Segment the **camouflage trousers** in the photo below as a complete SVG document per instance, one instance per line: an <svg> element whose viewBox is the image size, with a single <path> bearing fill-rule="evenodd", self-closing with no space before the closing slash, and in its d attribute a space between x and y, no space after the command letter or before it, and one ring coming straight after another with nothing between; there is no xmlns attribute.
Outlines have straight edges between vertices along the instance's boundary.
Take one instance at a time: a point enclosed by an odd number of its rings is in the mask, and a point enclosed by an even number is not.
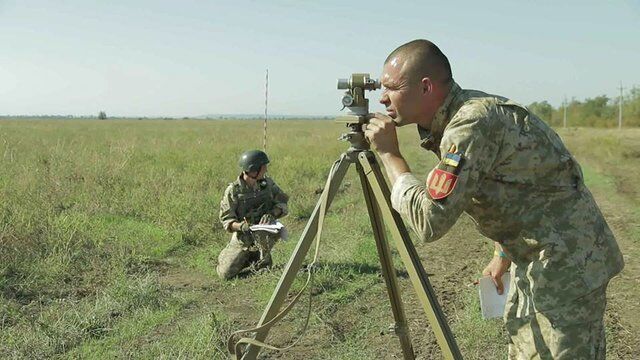
<svg viewBox="0 0 640 360"><path fill-rule="evenodd" d="M518 306L522 311L522 304L531 303L521 291L510 291L505 311L505 326L510 337L509 350L509 359L605 359L606 345L603 319L606 305L606 290L607 284L586 295L553 309L541 311L532 311L525 315L518 311ZM510 288L514 289L513 281Z"/></svg>
<svg viewBox="0 0 640 360"><path fill-rule="evenodd" d="M221 252L218 257L218 264L216 269L220 278L225 279L230 279L236 276L244 269L252 265L259 267L271 266L271 256L270 252L275 243L279 238L279 234L273 234L260 231L254 232L251 236L240 235L236 232L234 232L229 243Z"/></svg>

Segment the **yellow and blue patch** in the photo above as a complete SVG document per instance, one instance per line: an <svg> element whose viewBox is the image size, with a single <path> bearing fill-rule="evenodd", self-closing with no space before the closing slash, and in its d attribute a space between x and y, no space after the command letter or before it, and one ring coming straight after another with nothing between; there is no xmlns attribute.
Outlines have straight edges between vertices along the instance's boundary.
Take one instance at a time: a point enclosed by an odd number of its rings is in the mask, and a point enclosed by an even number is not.
<svg viewBox="0 0 640 360"><path fill-rule="evenodd" d="M451 153L447 153L442 161L446 165L456 168L459 166L461 159L461 155L459 154Z"/></svg>

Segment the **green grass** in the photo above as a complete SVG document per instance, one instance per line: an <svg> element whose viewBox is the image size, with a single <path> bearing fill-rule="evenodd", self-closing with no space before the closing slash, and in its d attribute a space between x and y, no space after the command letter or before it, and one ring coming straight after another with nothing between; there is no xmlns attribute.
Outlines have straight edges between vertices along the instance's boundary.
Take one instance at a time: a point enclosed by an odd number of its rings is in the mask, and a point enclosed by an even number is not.
<svg viewBox="0 0 640 360"><path fill-rule="evenodd" d="M504 348L507 343L506 339L501 327L502 319L493 319L487 320L483 319L480 310L480 303L476 288L463 294L463 306L452 329L459 342L459 346L463 349L485 349L482 353L467 352L464 359L483 359L489 353L499 354L500 352L504 352Z"/></svg>
<svg viewBox="0 0 640 360"><path fill-rule="evenodd" d="M225 186L237 176L236 159L243 150L262 147L262 123L253 121L4 121L0 124L0 358L226 358L226 339L233 330L255 326L315 205L331 164L347 146L335 140L344 127L329 121L271 121L268 149L272 162L268 172L291 197L289 216L284 219L292 238L274 247L275 270L224 283L215 274L216 257L230 238L218 222L218 206ZM357 175L352 169L347 175L325 221L318 268L312 284L313 309L307 334L294 349L283 353L266 352L264 358L350 359L401 356L397 339L386 330L393 320ZM466 358L506 358L506 339L499 321L485 321L480 318L476 288L468 285L477 277L491 255L490 242L482 238L467 219L461 219L441 241L417 247ZM583 165L585 177L629 255L638 254L640 214L637 179L640 174L640 161L633 149L640 148L640 131L621 134L604 130L571 129L560 133ZM628 261L629 275L612 284L616 296L611 302L622 320L610 324L612 358L625 358L623 349L631 341L617 325L629 328L638 292L631 286L638 264ZM439 358L437 346L407 277L400 271L400 283L415 350L423 358ZM418 148L415 128L400 129L402 149L415 173L425 176L435 162L435 157ZM277 345L288 345L305 323L306 295L287 317L271 331L269 340ZM300 273L291 291L300 289L307 275ZM393 262L402 271L401 259L394 253Z"/></svg>

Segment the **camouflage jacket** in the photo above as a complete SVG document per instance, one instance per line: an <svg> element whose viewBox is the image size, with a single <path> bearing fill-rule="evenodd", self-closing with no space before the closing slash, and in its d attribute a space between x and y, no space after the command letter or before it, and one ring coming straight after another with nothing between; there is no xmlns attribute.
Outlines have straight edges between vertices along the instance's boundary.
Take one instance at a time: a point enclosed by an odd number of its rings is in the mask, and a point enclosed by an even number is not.
<svg viewBox="0 0 640 360"><path fill-rule="evenodd" d="M261 217L268 213L275 215L274 209L279 208L280 212L279 217L286 215L288 211L287 203L288 197L275 183L271 178L265 177L265 184L255 189L247 185L240 175L235 181L229 184L225 191L220 204L220 208L219 217L225 230L230 231L230 227L233 222L242 222L246 218L250 224L255 224L259 222Z"/></svg>
<svg viewBox="0 0 640 360"><path fill-rule="evenodd" d="M424 182L407 172L399 176L392 190L392 205L405 219L423 241L434 241L444 235L464 211L472 218L481 234L500 243L515 266L515 276L518 288L525 287L533 301L529 309L543 310L583 295L603 285L624 267L623 259L615 239L589 190L584 185L581 168L554 131L526 108L505 98L473 90L462 90L455 82L449 95L437 112L429 130L418 127L422 147L435 153L441 161Z"/></svg>

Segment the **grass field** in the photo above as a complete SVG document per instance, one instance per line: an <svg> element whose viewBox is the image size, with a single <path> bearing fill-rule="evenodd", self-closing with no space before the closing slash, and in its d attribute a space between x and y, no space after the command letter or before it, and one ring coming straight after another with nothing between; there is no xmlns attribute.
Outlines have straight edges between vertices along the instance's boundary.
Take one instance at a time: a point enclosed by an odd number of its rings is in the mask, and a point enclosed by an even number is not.
<svg viewBox="0 0 640 360"><path fill-rule="evenodd" d="M290 196L290 215L283 220L290 229L291 240L277 245L274 252L275 267L271 271L223 283L215 274L217 255L230 238L218 222L218 206L224 188L237 175L236 158L244 149L262 147L262 123L254 121L132 120L93 121L71 120L45 121L4 121L0 122L0 358L227 358L225 340L232 331L255 325L316 202L331 163L348 147L336 139L344 128L330 121L272 121L269 130L270 174ZM314 296L309 329L298 345L285 353L266 351L262 358L299 359L353 359L402 358L397 338L388 332L392 317L357 176L353 170L346 177L327 217L320 257L321 265L312 288ZM607 316L608 359L630 359L640 354L640 191L640 129L625 130L563 129L558 131L582 165L588 183L625 253L626 269L609 284ZM472 284L492 255L492 243L479 235L468 218L462 216L451 232L438 242L417 247L466 359L506 359L507 341L500 322L480 319L476 288ZM440 358L438 347L406 276L399 274L414 347L420 359ZM420 149L414 127L400 130L402 149L414 172L424 177L435 162L435 156ZM269 340L283 346L295 339L305 320L306 306L303 301L271 331ZM394 255L398 270L403 268L398 256Z"/></svg>

